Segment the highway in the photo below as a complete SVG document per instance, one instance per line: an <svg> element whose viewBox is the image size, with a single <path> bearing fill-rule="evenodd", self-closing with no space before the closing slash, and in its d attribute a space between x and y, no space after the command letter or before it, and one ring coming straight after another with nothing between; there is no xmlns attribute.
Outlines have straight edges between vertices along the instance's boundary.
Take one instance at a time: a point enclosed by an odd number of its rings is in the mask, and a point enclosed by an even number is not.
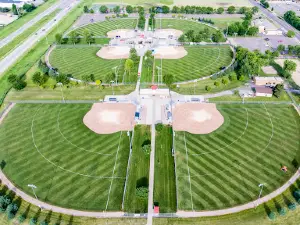
<svg viewBox="0 0 300 225"><path fill-rule="evenodd" d="M0 61L0 75L1 75L10 67L23 55L29 50L40 40L47 35L49 31L61 21L80 1L81 0L64 0L62 4L60 4L60 7L64 7L55 17L34 34L33 34L25 40L17 47L12 51L4 58Z"/></svg>
<svg viewBox="0 0 300 225"><path fill-rule="evenodd" d="M44 17L50 14L55 11L55 10L59 8L60 5L62 5L62 2L60 2L53 5L41 13L39 14L31 20L26 23L21 27L17 30L9 35L5 38L1 40L0 41L0 48L1 48L6 45L10 42L15 38L21 34L26 30L35 24L39 21Z"/></svg>
<svg viewBox="0 0 300 225"><path fill-rule="evenodd" d="M289 30L293 30L295 32L296 36L296 37L300 42L300 35L299 31L283 20L277 17L278 16L274 14L260 5L260 3L255 1L256 0L249 0L249 2L253 4L255 6L259 7L260 10L270 19L274 22L278 24L282 30L286 33Z"/></svg>

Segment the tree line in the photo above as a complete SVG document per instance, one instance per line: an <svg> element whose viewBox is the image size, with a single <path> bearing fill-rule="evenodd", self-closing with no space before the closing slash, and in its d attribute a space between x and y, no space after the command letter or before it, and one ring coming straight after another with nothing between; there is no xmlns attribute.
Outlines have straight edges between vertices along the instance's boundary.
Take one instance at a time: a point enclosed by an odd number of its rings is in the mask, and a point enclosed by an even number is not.
<svg viewBox="0 0 300 225"><path fill-rule="evenodd" d="M294 11L287 11L284 15L284 20L294 27L298 30L300 30L300 19L296 14Z"/></svg>

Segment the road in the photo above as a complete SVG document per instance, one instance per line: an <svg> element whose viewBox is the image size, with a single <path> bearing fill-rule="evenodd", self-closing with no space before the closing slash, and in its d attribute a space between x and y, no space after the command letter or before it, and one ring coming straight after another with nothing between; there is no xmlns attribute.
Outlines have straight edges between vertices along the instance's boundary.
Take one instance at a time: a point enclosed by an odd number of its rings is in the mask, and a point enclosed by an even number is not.
<svg viewBox="0 0 300 225"><path fill-rule="evenodd" d="M260 5L259 3L254 0L249 0L249 2L253 4L255 6L259 7L260 10L270 19L274 22L278 24L282 30L286 33L289 30L293 30L295 32L296 36L296 37L300 42L300 35L299 31L283 20L277 17L278 16L274 14Z"/></svg>
<svg viewBox="0 0 300 225"><path fill-rule="evenodd" d="M0 48L1 48L11 42L11 41L22 33L29 28L35 24L39 21L44 17L50 14L60 7L63 3L61 2L59 2L50 7L41 13L39 14L31 20L26 23L21 27L17 30L9 35L5 38L0 41Z"/></svg>
<svg viewBox="0 0 300 225"><path fill-rule="evenodd" d="M81 0L65 0L63 4L66 7L58 13L54 18L54 19L49 22L45 25L38 31L34 34L33 34L23 42L11 52L4 58L0 61L0 76L10 67L16 63L19 58L29 50L40 40L47 35L49 31L63 19L80 1Z"/></svg>

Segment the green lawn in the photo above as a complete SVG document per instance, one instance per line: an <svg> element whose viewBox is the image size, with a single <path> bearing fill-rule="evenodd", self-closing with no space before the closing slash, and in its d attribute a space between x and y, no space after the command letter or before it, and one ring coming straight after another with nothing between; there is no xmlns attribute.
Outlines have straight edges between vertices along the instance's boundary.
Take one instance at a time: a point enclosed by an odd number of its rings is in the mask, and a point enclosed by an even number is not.
<svg viewBox="0 0 300 225"><path fill-rule="evenodd" d="M300 123L299 116L293 107L284 105L238 104L226 104L217 106L224 117L225 121L223 125L213 133L205 135L197 135L184 132L176 132L175 146L177 167L176 167L178 187L178 206L179 210L208 210L225 208L246 203L257 198L259 191L258 184L264 183L264 187L263 196L277 189L293 175L298 167L300 160ZM282 165L288 166L288 173L283 173L280 169Z"/></svg>
<svg viewBox="0 0 300 225"><path fill-rule="evenodd" d="M91 109L91 104L17 104L5 119L0 128L0 141L5 148L0 153L0 157L6 164L3 171L13 183L27 193L33 195L27 184L32 183L37 186L36 193L39 199L62 207L86 210L121 210L121 206L123 195L129 151L129 140L126 132L120 132L108 135L99 135L93 132L82 123L83 116Z"/></svg>
<svg viewBox="0 0 300 225"><path fill-rule="evenodd" d="M195 33L197 33L200 31L204 30L204 28L208 28L211 32L215 32L216 31L213 27L212 29L211 27L201 23L189 20L177 19L164 19L160 20L159 18L156 18L156 29L159 29L160 27L163 29L167 29L167 28L180 30L184 32L184 33L188 31L189 30L194 30Z"/></svg>
<svg viewBox="0 0 300 225"><path fill-rule="evenodd" d="M90 24L87 25L79 28L75 30L81 35L83 35L84 30L88 30L95 36L106 36L107 34L107 32L118 29L133 29L136 27L137 23L137 19L111 19L113 20L109 20L101 22Z"/></svg>
<svg viewBox="0 0 300 225"><path fill-rule="evenodd" d="M175 82L195 79L210 75L215 73L219 71L221 67L229 65L232 59L232 52L229 46L193 46L187 47L186 45L185 49L187 50L188 54L184 57L180 59L165 59L161 62L160 58L155 60L155 65L161 67L162 64L162 74L173 74ZM155 80L157 83L157 68L156 73Z"/></svg>
<svg viewBox="0 0 300 225"><path fill-rule="evenodd" d="M121 59L109 60L100 58L96 54L100 49L100 47L90 46L65 46L61 45L56 47L52 52L50 56L50 61L51 65L59 70L59 72L67 74L72 74L74 78L81 79L83 75L87 75L94 74L95 78L98 79L103 80L107 74L114 72L114 67L118 67L118 78L119 82L123 82L123 78L125 83L132 83L136 81L137 72L135 72L136 68L131 72L131 76L124 76L124 66L125 60Z"/></svg>
<svg viewBox="0 0 300 225"><path fill-rule="evenodd" d="M194 94L204 94L215 93L236 88L243 85L244 83L245 82L237 81L230 81L227 76L226 78L229 80L229 83L226 85L223 84L222 81L223 78L217 78L216 80L208 79L203 80L199 81L196 83L184 84L180 84L179 87L175 87L173 90L181 94L185 94L189 95ZM210 86L212 89L210 92L206 91L206 86ZM213 84L217 81L220 85L218 87Z"/></svg>
<svg viewBox="0 0 300 225"><path fill-rule="evenodd" d="M125 3L135 5L142 5L144 4L149 7L149 4L164 4L169 5L173 4L173 0L147 0L147 2L143 0L125 0L121 1L111 0L93 0L94 3L102 3L107 4L111 2L111 4L118 2L119 3Z"/></svg>
<svg viewBox="0 0 300 225"><path fill-rule="evenodd" d="M176 197L175 170L174 159L172 155L172 128L169 126L164 126L162 131L157 131L156 136L155 161L155 168L154 199L154 203L160 206L160 213L165 213L176 212Z"/></svg>
<svg viewBox="0 0 300 225"><path fill-rule="evenodd" d="M53 18L55 17L55 15L61 10L55 10L55 11L41 19L40 21L35 24L15 38L9 43L1 48L0 57L1 60L4 57L11 51L15 48L21 43L25 40L31 35L33 34Z"/></svg>
<svg viewBox="0 0 300 225"><path fill-rule="evenodd" d="M233 23L237 22L241 22L243 21L242 18L231 17L233 18L227 17L229 18L212 18L213 23L214 21L214 26L215 26L223 30L228 28L226 27L230 25Z"/></svg>
<svg viewBox="0 0 300 225"><path fill-rule="evenodd" d="M131 213L146 213L147 211L148 198L144 199L136 196L136 188L144 186L144 187L148 187L149 177L149 171L150 155L145 154L142 148L145 145L151 143L151 139L150 128L149 126L141 125L137 125L135 128L134 133L133 146L131 160L129 172L127 183L127 187L124 204L124 211Z"/></svg>
<svg viewBox="0 0 300 225"><path fill-rule="evenodd" d="M26 14L17 20L12 23L8 25L3 28L0 28L0 40L1 40L13 32L14 32L26 23L47 9L55 3L58 1L56 0L49 0L40 6L35 10L31 12Z"/></svg>

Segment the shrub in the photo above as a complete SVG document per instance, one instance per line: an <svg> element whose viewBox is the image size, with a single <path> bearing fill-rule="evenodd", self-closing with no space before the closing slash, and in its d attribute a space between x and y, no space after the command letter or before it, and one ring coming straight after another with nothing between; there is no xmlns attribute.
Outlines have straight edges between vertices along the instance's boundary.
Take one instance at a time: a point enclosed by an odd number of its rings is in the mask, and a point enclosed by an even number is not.
<svg viewBox="0 0 300 225"><path fill-rule="evenodd" d="M10 74L7 79L8 82L12 84L17 80L17 76L13 74Z"/></svg>
<svg viewBox="0 0 300 225"><path fill-rule="evenodd" d="M158 131L158 132L162 130L163 128L163 124L162 123L158 123L157 125L156 123L155 129L156 127L156 131Z"/></svg>
<svg viewBox="0 0 300 225"><path fill-rule="evenodd" d="M287 212L285 208L283 207L284 208L280 208L278 211L279 215L281 216L285 216Z"/></svg>
<svg viewBox="0 0 300 225"><path fill-rule="evenodd" d="M297 200L299 200L300 198L300 190L299 189L293 192L294 199L295 198Z"/></svg>
<svg viewBox="0 0 300 225"><path fill-rule="evenodd" d="M146 155L149 155L151 151L151 145L149 144L145 145L142 147L142 149Z"/></svg>
<svg viewBox="0 0 300 225"><path fill-rule="evenodd" d="M294 211L296 208L297 207L296 203L290 203L288 206L289 210Z"/></svg>
<svg viewBox="0 0 300 225"><path fill-rule="evenodd" d="M287 35L290 39L291 38L295 36L295 32L291 30L290 29L287 33Z"/></svg>
<svg viewBox="0 0 300 225"><path fill-rule="evenodd" d="M24 81L20 79L18 79L18 81L17 79L15 83L14 81L13 88L16 90L20 90L24 89L27 85L28 84Z"/></svg>
<svg viewBox="0 0 300 225"><path fill-rule="evenodd" d="M237 79L237 75L234 73L230 73L229 78L230 81L236 81Z"/></svg>
<svg viewBox="0 0 300 225"><path fill-rule="evenodd" d="M25 220L26 219L25 215L21 214L23 215L20 215L18 218L19 223L23 223Z"/></svg>
<svg viewBox="0 0 300 225"><path fill-rule="evenodd" d="M140 198L147 199L148 197L148 187L139 187L137 188L136 189L136 196Z"/></svg>
<svg viewBox="0 0 300 225"><path fill-rule="evenodd" d="M209 92L209 90L210 92L212 88L211 87L207 85L205 88L205 90Z"/></svg>
<svg viewBox="0 0 300 225"><path fill-rule="evenodd" d="M30 225L36 225L37 223L37 222L36 218L31 218L29 222Z"/></svg>
<svg viewBox="0 0 300 225"><path fill-rule="evenodd" d="M220 84L218 81L215 81L214 84L217 88Z"/></svg>
<svg viewBox="0 0 300 225"><path fill-rule="evenodd" d="M268 215L269 219L271 220L275 220L276 218L276 214L275 213L271 211Z"/></svg>
<svg viewBox="0 0 300 225"><path fill-rule="evenodd" d="M47 225L49 224L45 221L43 221L39 223L41 224L39 225Z"/></svg>

